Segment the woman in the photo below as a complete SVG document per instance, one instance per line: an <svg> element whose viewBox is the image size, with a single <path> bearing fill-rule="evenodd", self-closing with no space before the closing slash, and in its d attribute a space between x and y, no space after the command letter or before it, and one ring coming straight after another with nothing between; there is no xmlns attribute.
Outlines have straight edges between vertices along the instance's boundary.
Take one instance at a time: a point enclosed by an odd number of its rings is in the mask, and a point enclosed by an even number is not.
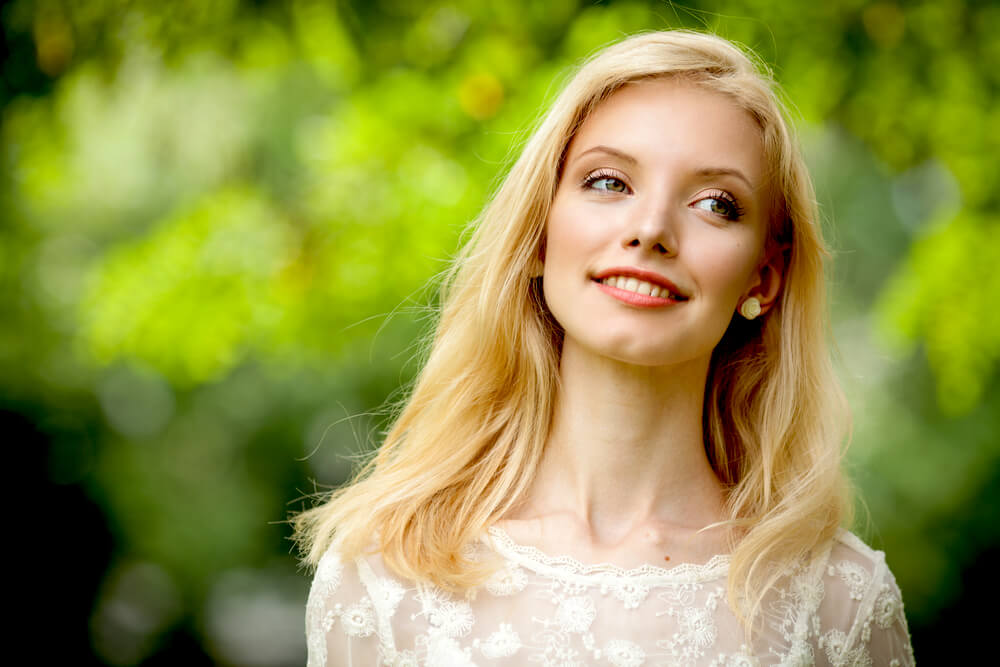
<svg viewBox="0 0 1000 667"><path fill-rule="evenodd" d="M741 51L720 38L685 31L634 36L592 57L561 94L481 218L446 283L441 318L425 368L379 453L354 482L297 519L309 562L318 566L306 615L311 665L581 665L913 664L900 593L881 555L839 527L849 519L850 502L839 466L846 414L827 353L822 244L810 182L768 80Z"/></svg>

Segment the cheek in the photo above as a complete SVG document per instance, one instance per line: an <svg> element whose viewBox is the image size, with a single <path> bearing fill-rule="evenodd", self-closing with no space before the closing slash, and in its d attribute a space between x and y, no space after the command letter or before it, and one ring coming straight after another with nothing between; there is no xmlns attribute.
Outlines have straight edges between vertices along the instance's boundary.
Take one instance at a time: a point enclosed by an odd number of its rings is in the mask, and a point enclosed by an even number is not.
<svg viewBox="0 0 1000 667"><path fill-rule="evenodd" d="M546 226L545 268L549 269L579 262L587 251L594 246L597 241L594 226L588 225L586 211L583 207L558 202L552 208Z"/></svg>
<svg viewBox="0 0 1000 667"><path fill-rule="evenodd" d="M720 294L734 301L749 287L756 267L757 257L756 245L753 239L740 240L728 239L727 240L701 246L705 249L694 260L705 280L704 287Z"/></svg>

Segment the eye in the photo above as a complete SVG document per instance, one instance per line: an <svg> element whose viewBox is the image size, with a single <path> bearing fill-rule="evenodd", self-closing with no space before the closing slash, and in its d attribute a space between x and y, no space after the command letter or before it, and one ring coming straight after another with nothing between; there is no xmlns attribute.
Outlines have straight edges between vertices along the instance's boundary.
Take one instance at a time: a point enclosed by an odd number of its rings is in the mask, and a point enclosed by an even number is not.
<svg viewBox="0 0 1000 667"><path fill-rule="evenodd" d="M727 192L721 191L709 193L711 194L698 200L693 203L692 207L704 210L730 221L739 221L743 216L744 212L735 198Z"/></svg>
<svg viewBox="0 0 1000 667"><path fill-rule="evenodd" d="M587 175L582 184L583 188L618 194L626 194L632 191L622 178L613 173L605 171L598 171Z"/></svg>

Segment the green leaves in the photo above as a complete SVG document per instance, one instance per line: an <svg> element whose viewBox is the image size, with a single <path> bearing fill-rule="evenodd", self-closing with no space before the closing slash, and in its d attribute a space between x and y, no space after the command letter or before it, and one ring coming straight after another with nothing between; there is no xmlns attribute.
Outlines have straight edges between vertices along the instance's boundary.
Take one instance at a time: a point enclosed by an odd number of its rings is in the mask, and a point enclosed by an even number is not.
<svg viewBox="0 0 1000 667"><path fill-rule="evenodd" d="M946 413L955 415L967 413L979 403L995 374L1000 355L1000 312L995 297L1000 293L1000 241L1000 218L982 218L966 213L937 227L913 244L909 257L884 291L878 308L883 335L903 350L921 342L937 379L937 402Z"/></svg>
<svg viewBox="0 0 1000 667"><path fill-rule="evenodd" d="M122 356L149 363L175 382L188 387L219 379L269 338L269 332L281 322L284 295L283 272L289 271L301 248L297 233L280 214L253 190L232 188L208 195L185 211L180 211L155 226L145 237L118 245L93 267L89 281L91 288L80 304L83 342L94 359L107 364Z"/></svg>

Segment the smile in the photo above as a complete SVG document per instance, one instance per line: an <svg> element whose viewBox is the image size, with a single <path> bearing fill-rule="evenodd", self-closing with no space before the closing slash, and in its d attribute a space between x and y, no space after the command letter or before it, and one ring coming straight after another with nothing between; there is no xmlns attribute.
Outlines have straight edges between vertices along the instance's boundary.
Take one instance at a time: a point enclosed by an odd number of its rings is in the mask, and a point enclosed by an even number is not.
<svg viewBox="0 0 1000 667"><path fill-rule="evenodd" d="M593 279L599 289L609 296L632 307L656 309L677 305L686 302L688 297L679 295L665 287L641 280L633 276L612 275Z"/></svg>
<svg viewBox="0 0 1000 667"><path fill-rule="evenodd" d="M648 296L679 301L683 301L687 298L674 293L667 288L652 284L649 282L632 277L618 275L616 276L611 276L601 279L599 283L612 287L644 296Z"/></svg>

